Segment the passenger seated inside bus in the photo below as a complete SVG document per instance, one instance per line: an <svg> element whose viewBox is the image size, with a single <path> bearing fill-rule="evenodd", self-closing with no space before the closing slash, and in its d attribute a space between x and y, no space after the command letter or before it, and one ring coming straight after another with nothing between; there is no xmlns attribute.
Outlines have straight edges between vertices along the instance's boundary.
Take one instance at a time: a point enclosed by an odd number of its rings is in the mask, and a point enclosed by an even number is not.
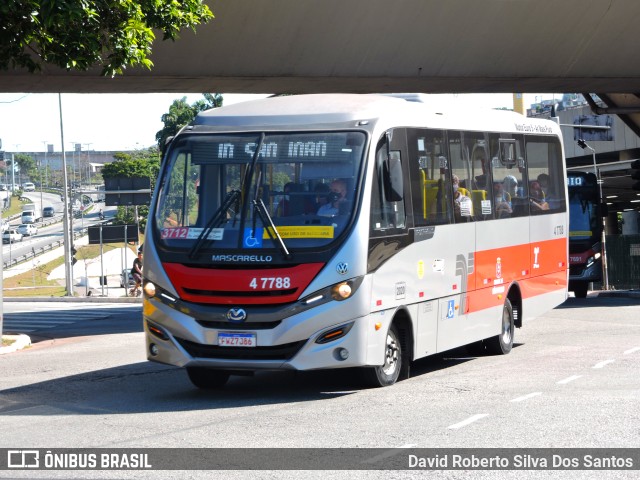
<svg viewBox="0 0 640 480"><path fill-rule="evenodd" d="M530 185L529 196L530 194L530 203L532 211L549 210L549 204L546 202L544 192L543 192L539 182L533 181Z"/></svg>
<svg viewBox="0 0 640 480"><path fill-rule="evenodd" d="M505 193L506 198L510 201L518 195L518 181L515 176L511 175L507 175L504 179L502 183L503 190Z"/></svg>
<svg viewBox="0 0 640 480"><path fill-rule="evenodd" d="M461 219L471 220L473 213L473 205L467 189L460 186L459 178L455 173L452 177L453 187L454 209L454 213L456 220L463 220Z"/></svg>
<svg viewBox="0 0 640 480"><path fill-rule="evenodd" d="M496 216L500 218L510 217L512 213L512 209L511 196L508 192L504 191L503 183L495 183L494 186L494 201Z"/></svg>
<svg viewBox="0 0 640 480"><path fill-rule="evenodd" d="M328 200L327 197L330 191L329 184L325 183L317 183L313 189L313 195L307 195L305 198L305 214L311 214L315 215L318 211L323 205L327 204Z"/></svg>
<svg viewBox="0 0 640 480"><path fill-rule="evenodd" d="M550 179L549 175L545 173L542 173L538 175L537 180L539 183L542 191L545 197L545 198L549 196L549 191Z"/></svg>
<svg viewBox="0 0 640 480"><path fill-rule="evenodd" d="M346 205L347 197L346 199L347 193L346 181L341 179L336 179L330 183L330 191L327 195L327 203L319 207L317 214L320 216L335 216L344 213L342 206Z"/></svg>
<svg viewBox="0 0 640 480"><path fill-rule="evenodd" d="M297 185L293 182L289 182L284 185L283 191L283 195L280 201L276 207L275 212L276 216L287 216L292 215L292 203L296 200L291 198L289 194L293 192L297 191Z"/></svg>

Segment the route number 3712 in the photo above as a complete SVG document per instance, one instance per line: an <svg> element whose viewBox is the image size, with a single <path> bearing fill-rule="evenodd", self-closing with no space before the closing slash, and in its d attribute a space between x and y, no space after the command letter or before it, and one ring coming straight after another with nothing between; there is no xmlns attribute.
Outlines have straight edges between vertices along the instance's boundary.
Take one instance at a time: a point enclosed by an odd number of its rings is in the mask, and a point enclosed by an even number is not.
<svg viewBox="0 0 640 480"><path fill-rule="evenodd" d="M267 277L257 278L253 277L249 285L251 289L285 289L290 288L291 284L290 277Z"/></svg>

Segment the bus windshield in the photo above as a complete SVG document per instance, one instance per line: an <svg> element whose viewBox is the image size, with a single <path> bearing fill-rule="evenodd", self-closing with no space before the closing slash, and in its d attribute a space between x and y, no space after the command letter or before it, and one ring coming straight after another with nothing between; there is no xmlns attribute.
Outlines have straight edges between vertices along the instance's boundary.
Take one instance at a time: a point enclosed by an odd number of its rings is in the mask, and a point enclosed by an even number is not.
<svg viewBox="0 0 640 480"><path fill-rule="evenodd" d="M597 199L587 190L569 188L569 198L570 240L590 240L600 235L599 224L600 220L597 210Z"/></svg>
<svg viewBox="0 0 640 480"><path fill-rule="evenodd" d="M346 229L355 209L357 179L361 169L366 135L362 132L267 133L205 134L184 135L172 146L165 162L156 211L155 225L160 243L174 251L189 251L193 258L213 249L240 250L256 253L263 249L277 249L287 254L298 249L316 248L330 244Z"/></svg>

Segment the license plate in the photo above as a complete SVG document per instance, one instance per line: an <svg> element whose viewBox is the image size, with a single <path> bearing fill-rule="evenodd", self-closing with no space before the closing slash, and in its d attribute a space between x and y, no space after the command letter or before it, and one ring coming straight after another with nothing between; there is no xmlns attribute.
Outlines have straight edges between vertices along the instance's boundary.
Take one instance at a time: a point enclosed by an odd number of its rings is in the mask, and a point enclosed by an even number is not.
<svg viewBox="0 0 640 480"><path fill-rule="evenodd" d="M218 345L224 347L256 347L257 345L256 335L251 333L243 333L223 332L219 332L218 335Z"/></svg>

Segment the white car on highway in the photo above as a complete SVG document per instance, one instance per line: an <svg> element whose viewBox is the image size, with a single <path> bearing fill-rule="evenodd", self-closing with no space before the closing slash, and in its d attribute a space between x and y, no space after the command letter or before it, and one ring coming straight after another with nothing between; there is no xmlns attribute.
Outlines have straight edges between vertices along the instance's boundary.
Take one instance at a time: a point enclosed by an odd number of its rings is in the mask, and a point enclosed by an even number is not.
<svg viewBox="0 0 640 480"><path fill-rule="evenodd" d="M3 243L14 243L20 241L20 243L23 239L23 235L16 229L12 227L13 228L10 228L2 234Z"/></svg>
<svg viewBox="0 0 640 480"><path fill-rule="evenodd" d="M17 227L17 231L24 236L29 236L36 235L38 231L36 226L32 224L21 224Z"/></svg>

